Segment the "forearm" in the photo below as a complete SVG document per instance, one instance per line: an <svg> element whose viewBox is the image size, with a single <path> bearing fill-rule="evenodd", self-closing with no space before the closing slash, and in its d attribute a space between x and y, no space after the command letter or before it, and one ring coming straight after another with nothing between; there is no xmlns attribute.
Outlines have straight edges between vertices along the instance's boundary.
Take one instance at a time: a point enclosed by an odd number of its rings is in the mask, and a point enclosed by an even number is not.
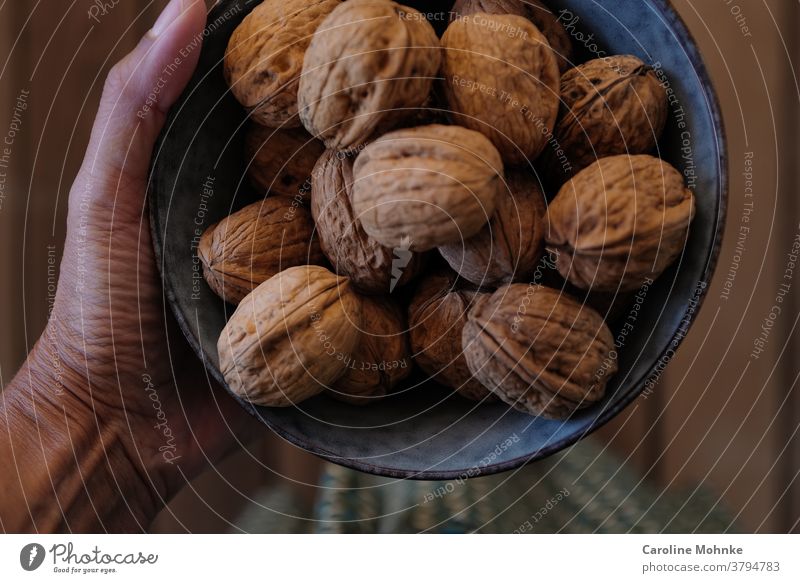
<svg viewBox="0 0 800 583"><path fill-rule="evenodd" d="M0 396L0 474L3 478L4 492L0 499L0 522L5 532L103 531L132 532L145 530L160 507L159 487L150 483L145 468L141 468L125 430L104 419L103 412L86 399L78 398L80 394L88 395L88 387L82 386L79 375L65 372L58 361L38 344L20 371Z"/></svg>

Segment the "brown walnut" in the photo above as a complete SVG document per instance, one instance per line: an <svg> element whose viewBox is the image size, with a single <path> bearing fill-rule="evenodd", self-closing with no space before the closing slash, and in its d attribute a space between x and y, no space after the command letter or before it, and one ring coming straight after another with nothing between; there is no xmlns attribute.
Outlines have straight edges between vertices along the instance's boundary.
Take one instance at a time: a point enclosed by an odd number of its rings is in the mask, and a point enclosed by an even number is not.
<svg viewBox="0 0 800 583"><path fill-rule="evenodd" d="M339 5L342 0L266 0L254 8L234 31L229 41L224 60L224 74L233 94L242 105L250 111L253 120L263 125L283 128L299 126L301 122L297 116L297 91L305 53L314 32L325 17Z"/></svg>
<svg viewBox="0 0 800 583"><path fill-rule="evenodd" d="M557 118L559 98L558 92L559 72L554 52L538 28L525 18L516 15L476 13L456 20L450 24L442 38L443 54L442 70L445 96L455 122L482 133L491 139L507 163L514 164L526 163L536 158L543 150L549 139Z"/></svg>
<svg viewBox="0 0 800 583"><path fill-rule="evenodd" d="M397 304L389 298L361 296L362 310L362 323L361 337L358 344L353 350L344 373L329 390L329 394L336 399L353 404L363 405L372 403L392 392L399 382L408 377L412 369L412 362L410 356L404 315Z"/></svg>
<svg viewBox="0 0 800 583"><path fill-rule="evenodd" d="M325 149L322 143L311 137L303 128L294 128L286 130L275 129L253 124L248 129L245 139L245 153L248 166L248 175L253 186L264 196L269 194L292 197L299 201L307 201L311 173L316 162Z"/></svg>
<svg viewBox="0 0 800 583"><path fill-rule="evenodd" d="M463 331L464 352L467 364L474 376L503 401L515 408L530 414L559 419L567 418L575 410L589 406L603 397L608 380L618 370L612 334L600 315L590 308L555 290L537 285L511 284L500 288L487 300L479 303L470 310Z"/></svg>
<svg viewBox="0 0 800 583"><path fill-rule="evenodd" d="M439 41L433 29L419 12L387 0L348 0L335 9L324 21L316 32L306 53L298 95L300 117L307 130L324 141L329 148L340 150L356 149L377 135L400 124L406 118L412 116L428 97L441 60Z"/></svg>
<svg viewBox="0 0 800 583"><path fill-rule="evenodd" d="M567 71L561 79L561 112L554 131L554 139L544 158L551 181L557 186L600 158L621 154L634 155L648 153L654 148L665 126L667 115L667 95L655 72L636 57L627 55L604 57L587 62ZM563 151L567 165L556 155L559 148Z"/></svg>
<svg viewBox="0 0 800 583"><path fill-rule="evenodd" d="M409 308L409 335L412 353L415 361L423 371L434 380L457 391L460 395L473 400L494 400L489 391L473 377L467 366L462 349L462 330L466 320L466 314L475 301L485 295L476 291L453 288L454 279L446 275L428 277L421 281Z"/></svg>
<svg viewBox="0 0 800 583"><path fill-rule="evenodd" d="M543 248L542 243L545 225L546 206L544 196L534 175L524 170L513 170L506 173L506 183L497 199L496 209L489 224L475 235L461 242L440 247L439 251L453 269L470 282L483 287L495 287L501 284L529 280L536 272Z"/></svg>
<svg viewBox="0 0 800 583"><path fill-rule="evenodd" d="M695 211L694 195L684 184L682 175L665 161L646 155L620 155L601 159L579 173L562 187L548 209L549 230L546 235L546 247L557 256L556 265L562 276L581 289L612 292L638 290L646 280L658 277L682 252Z"/></svg>
<svg viewBox="0 0 800 583"><path fill-rule="evenodd" d="M345 373L347 360L360 341L362 324L361 303L346 278L338 277L324 268L315 266L299 266L283 271L260 285L241 302L223 330L218 342L220 369L230 389L237 395L257 405L281 407L294 405L325 390Z"/></svg>
<svg viewBox="0 0 800 583"><path fill-rule="evenodd" d="M491 14L511 14L528 18L544 35L556 55L560 71L564 71L571 67L572 51L572 43L569 35L562 25L560 21L546 5L539 0L457 0L451 12L451 20L481 12Z"/></svg>
<svg viewBox="0 0 800 583"><path fill-rule="evenodd" d="M283 197L269 197L260 202L249 205L227 217L204 232L198 246L198 257L202 263L204 276L208 284L214 292L229 303L237 304L257 286L282 270L299 265L321 263L324 259L317 240L312 238L314 226L310 211Z"/></svg>
<svg viewBox="0 0 800 583"><path fill-rule="evenodd" d="M527 12L528 17L546 37L557 58L559 69L562 73L572 66L573 48L570 36L563 26L559 17L555 16L550 8L543 2L539 0L526 0Z"/></svg>
<svg viewBox="0 0 800 583"><path fill-rule="evenodd" d="M408 249L393 249L385 247L366 233L352 207L351 194L353 179L353 159L340 152L328 150L319 159L313 171L311 202L311 212L316 224L321 247L338 274L350 277L353 284L361 291L373 294L388 294L393 292L396 286L405 284L418 273L422 264L421 257Z"/></svg>
<svg viewBox="0 0 800 583"><path fill-rule="evenodd" d="M481 134L458 126L431 125L395 131L385 135L368 145L358 156L355 163L352 205L366 233L387 247L423 251L471 237L485 225L492 215L502 185L503 167L499 154L490 141Z"/></svg>

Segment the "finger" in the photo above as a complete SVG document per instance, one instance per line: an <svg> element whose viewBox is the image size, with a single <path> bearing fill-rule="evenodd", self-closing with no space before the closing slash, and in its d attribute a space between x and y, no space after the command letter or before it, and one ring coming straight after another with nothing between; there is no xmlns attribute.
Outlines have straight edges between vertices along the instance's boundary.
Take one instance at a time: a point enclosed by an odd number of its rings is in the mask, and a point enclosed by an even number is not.
<svg viewBox="0 0 800 583"><path fill-rule="evenodd" d="M166 113L184 89L197 64L206 16L204 0L171 0L149 32L142 38L134 50L112 68L107 78L84 162L73 192L85 197L87 191L93 198L116 197L120 189L143 198L150 158L157 137L163 126Z"/></svg>

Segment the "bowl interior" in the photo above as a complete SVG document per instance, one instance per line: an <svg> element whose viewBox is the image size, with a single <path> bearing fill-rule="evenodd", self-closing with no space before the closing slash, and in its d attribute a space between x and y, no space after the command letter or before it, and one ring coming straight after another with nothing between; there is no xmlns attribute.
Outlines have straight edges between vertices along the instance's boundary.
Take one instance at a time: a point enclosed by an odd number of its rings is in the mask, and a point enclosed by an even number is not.
<svg viewBox="0 0 800 583"><path fill-rule="evenodd" d="M487 474L512 468L563 449L614 417L640 393L654 385L692 321L715 263L724 215L726 192L726 165L722 127L717 102L694 41L671 7L661 0L617 0L612 3L598 3L594 0L555 0L550 3L572 36L582 60L595 55L634 54L663 72L674 95L659 154L683 172L696 196L697 212L683 256L647 292L636 313L635 324L619 349L619 373L610 383L605 400L563 422L527 416L502 405L478 405L454 396L436 384L411 381L402 394L366 407L350 406L321 395L292 408L273 409L241 404L253 414L295 444L338 463L377 474L424 479L440 479ZM171 111L155 153L149 192L152 231L167 298L185 335L212 374L220 381L216 341L233 308L214 295L204 283L195 248L203 229L254 200L245 178L241 131L247 116L229 93L222 74L222 59L229 35L253 5L243 0L223 0L212 10L197 71L177 105Z"/></svg>

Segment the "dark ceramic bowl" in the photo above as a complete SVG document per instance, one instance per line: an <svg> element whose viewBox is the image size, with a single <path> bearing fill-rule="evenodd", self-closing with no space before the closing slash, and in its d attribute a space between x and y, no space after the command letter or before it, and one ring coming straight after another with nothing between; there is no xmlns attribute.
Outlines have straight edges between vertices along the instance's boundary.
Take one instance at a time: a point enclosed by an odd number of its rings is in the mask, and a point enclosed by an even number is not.
<svg viewBox="0 0 800 583"><path fill-rule="evenodd" d="M656 381L694 318L715 265L725 214L727 168L724 134L717 100L697 46L673 8L664 0L554 0L550 3L559 14L576 38L576 47L583 49L585 35L593 32L597 48L609 54L635 54L649 64L656 64L668 78L675 97L665 135L660 144L660 155L686 174L696 195L697 212L683 256L650 288L633 329L619 353L619 370L602 402L562 422L527 416L500 404L476 406L429 382L368 407L349 406L321 395L290 409L262 408L242 401L242 406L294 444L334 462L376 474L423 479L441 479L488 474L514 468L563 449L609 421ZM156 150L149 192L152 230L166 295L188 340L215 378L223 382L218 367L216 340L232 310L204 285L195 252L197 236L203 229L253 200L243 179L242 128L247 116L227 90L221 62L229 35L256 2L223 0L212 10L198 69L169 118Z"/></svg>

